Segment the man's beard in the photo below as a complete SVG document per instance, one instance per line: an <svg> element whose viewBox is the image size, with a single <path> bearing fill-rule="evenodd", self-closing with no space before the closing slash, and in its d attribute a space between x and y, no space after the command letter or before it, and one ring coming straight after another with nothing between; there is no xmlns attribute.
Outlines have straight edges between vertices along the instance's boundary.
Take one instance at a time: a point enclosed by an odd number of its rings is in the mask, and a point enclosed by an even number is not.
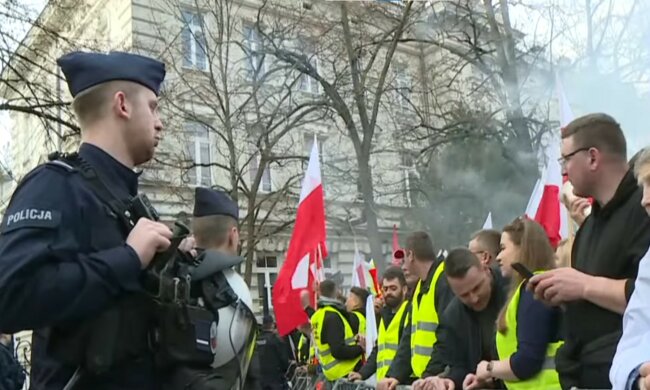
<svg viewBox="0 0 650 390"><path fill-rule="evenodd" d="M403 295L400 294L400 295L396 297L392 296L388 296L385 298L385 302L388 307L392 309L397 309L402 302L403 300Z"/></svg>

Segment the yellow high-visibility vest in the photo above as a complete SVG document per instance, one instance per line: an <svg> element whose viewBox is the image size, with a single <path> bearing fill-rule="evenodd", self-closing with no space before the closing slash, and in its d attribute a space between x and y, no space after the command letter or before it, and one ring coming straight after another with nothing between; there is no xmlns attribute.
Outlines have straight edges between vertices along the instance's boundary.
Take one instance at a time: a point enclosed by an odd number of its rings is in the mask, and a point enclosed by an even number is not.
<svg viewBox="0 0 650 390"><path fill-rule="evenodd" d="M359 323L358 334L360 334L365 336L366 332L366 320L365 316L361 313L357 311L353 311L352 313L358 318Z"/></svg>
<svg viewBox="0 0 650 390"><path fill-rule="evenodd" d="M329 344L325 344L321 342L324 318L327 313L334 313L340 317L343 323L345 332L344 335L346 345L357 345L357 343L348 320L337 310L329 306L325 306L318 309L311 318L312 327L314 330L314 340L316 348L316 353L326 378L331 382L344 377L354 370L355 367L361 359L361 355L351 360L340 361L334 358L331 353Z"/></svg>
<svg viewBox="0 0 650 390"><path fill-rule="evenodd" d="M522 381L504 381L508 389L521 390L546 389L550 390L561 389L558 374L555 368L555 356L558 349L564 342L549 343L547 348L546 357L542 370L535 377ZM497 331L496 338L496 343L498 355L501 360L508 358L517 351L518 344L517 333L517 315L520 297L520 293L523 282L518 287L512 298L508 304L506 314L506 321L508 328L505 334Z"/></svg>
<svg viewBox="0 0 650 390"><path fill-rule="evenodd" d="M417 300L421 288L422 280L418 282L412 301L411 320L411 366L413 373L416 378L421 378L431 358L433 347L437 340L436 333L439 321L439 316L436 311L435 302L435 293L437 282L444 270L444 261L438 265L435 271L428 290L426 294L424 294L419 303Z"/></svg>
<svg viewBox="0 0 650 390"><path fill-rule="evenodd" d="M309 343L308 354L309 355L305 355L302 351L305 344L309 341L307 337L302 333L298 345L298 355L297 353L299 363L307 363L312 361L315 356L314 347L313 343Z"/></svg>
<svg viewBox="0 0 650 390"><path fill-rule="evenodd" d="M376 375L377 381L385 378L398 349L400 332L400 324L402 323L402 319L405 315L408 302L404 301L395 314L388 327L386 327L382 318L380 321L377 343L377 348L378 348L376 361L377 365Z"/></svg>

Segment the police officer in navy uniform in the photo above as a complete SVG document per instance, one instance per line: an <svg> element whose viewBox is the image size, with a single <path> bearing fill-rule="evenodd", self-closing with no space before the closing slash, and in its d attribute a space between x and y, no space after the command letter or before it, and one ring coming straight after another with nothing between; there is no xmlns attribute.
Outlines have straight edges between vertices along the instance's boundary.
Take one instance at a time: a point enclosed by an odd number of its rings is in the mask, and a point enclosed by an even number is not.
<svg viewBox="0 0 650 390"><path fill-rule="evenodd" d="M285 376L289 368L289 354L284 343L276 331L273 317L267 315L263 317L263 330L257 341L257 348L256 352L260 363L261 386L262 390L285 390L289 388L286 376Z"/></svg>
<svg viewBox="0 0 650 390"><path fill-rule="evenodd" d="M0 226L0 331L8 333L34 328L31 377L32 389L63 389L75 372L82 372L74 389L153 389L158 387L152 357L147 347L148 339L147 315L142 302L146 299L141 286L142 271L157 253L169 248L172 231L163 224L141 217L130 230L124 228L121 216L117 215L88 183L87 176L65 162L40 165L24 178L14 193ZM58 59L73 99L72 105L81 129L81 144L78 155L92 173L98 177L116 201L126 202L137 194L139 174L133 168L152 159L163 128L158 111L158 92L165 75L164 64L151 58L119 52L103 53L73 52ZM115 353L124 357L109 366L105 372L90 372L85 369L89 363L85 348L102 340L102 336L92 332L94 322L110 311L117 313L109 329L118 335Z"/></svg>

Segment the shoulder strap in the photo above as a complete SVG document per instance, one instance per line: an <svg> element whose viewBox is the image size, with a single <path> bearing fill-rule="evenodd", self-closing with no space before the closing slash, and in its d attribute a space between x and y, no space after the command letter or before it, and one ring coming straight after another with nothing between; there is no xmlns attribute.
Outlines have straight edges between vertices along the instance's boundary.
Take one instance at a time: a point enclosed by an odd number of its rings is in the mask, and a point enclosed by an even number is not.
<svg viewBox="0 0 650 390"><path fill-rule="evenodd" d="M49 161L47 164L63 167L74 173L79 173L91 190L110 211L116 216L126 233L127 233L134 227L134 221L131 220L129 212L129 205L117 198L101 179L93 167L76 153L65 154L58 152L53 152L48 157Z"/></svg>

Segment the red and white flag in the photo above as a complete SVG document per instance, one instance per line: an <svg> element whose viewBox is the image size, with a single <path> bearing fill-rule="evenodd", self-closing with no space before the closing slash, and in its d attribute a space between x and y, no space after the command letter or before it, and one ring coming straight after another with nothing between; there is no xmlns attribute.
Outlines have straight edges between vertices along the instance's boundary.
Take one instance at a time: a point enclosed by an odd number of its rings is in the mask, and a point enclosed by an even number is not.
<svg viewBox="0 0 650 390"><path fill-rule="evenodd" d="M324 199L319 160L317 140L314 140L306 173L303 183L294 227L284 263L273 287L272 299L278 331L283 336L288 334L302 324L307 322L308 318L302 307L300 300L300 292L306 289L313 293L311 280L321 280L322 272L322 259L327 257L326 236L326 225Z"/></svg>
<svg viewBox="0 0 650 390"><path fill-rule="evenodd" d="M369 286L369 275L366 268L364 256L360 252L355 242L355 251L353 263L352 274L352 287L359 287L366 290Z"/></svg>
<svg viewBox="0 0 650 390"><path fill-rule="evenodd" d="M532 218L543 226L552 245L556 247L561 240L569 235L568 222L568 210L560 201L561 188L565 179L562 175L562 171L559 160L561 156L560 150L561 140L561 131L551 133L545 153L547 163L540 178L535 186L526 210L526 215ZM559 78L556 78L556 83L560 112L560 127L562 128L572 121L573 115Z"/></svg>

